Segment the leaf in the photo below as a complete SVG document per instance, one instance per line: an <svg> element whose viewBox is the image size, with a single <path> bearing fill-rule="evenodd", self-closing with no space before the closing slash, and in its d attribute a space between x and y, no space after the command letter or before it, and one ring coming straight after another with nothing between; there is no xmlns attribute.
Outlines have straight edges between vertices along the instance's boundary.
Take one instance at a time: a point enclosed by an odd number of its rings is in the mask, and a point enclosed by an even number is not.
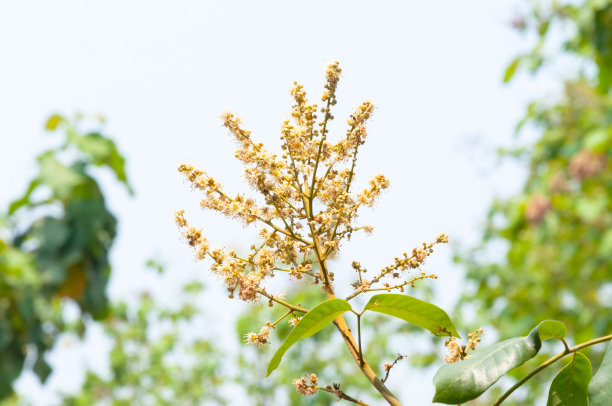
<svg viewBox="0 0 612 406"><path fill-rule="evenodd" d="M588 133L584 138L583 145L584 149L588 149L601 153L606 153L606 149L609 148L609 142L611 139L609 130L606 128L598 128Z"/></svg>
<svg viewBox="0 0 612 406"><path fill-rule="evenodd" d="M30 197L35 189L39 186L40 182L39 178L34 178L30 183L26 192L23 196L16 200L11 203L8 210L8 214L10 215L16 212L20 207L27 206L30 202Z"/></svg>
<svg viewBox="0 0 612 406"><path fill-rule="evenodd" d="M551 338L564 339L567 333L567 329L564 323L559 321L551 320L547 320L540 323L537 328L541 340L544 341Z"/></svg>
<svg viewBox="0 0 612 406"><path fill-rule="evenodd" d="M552 381L548 398L547 406L588 406L587 388L591 379L592 373L591 364L587 357L579 352L572 354L571 360L566 366L562 368Z"/></svg>
<svg viewBox="0 0 612 406"><path fill-rule="evenodd" d="M41 185L45 185L51 188L53 197L62 200L66 200L70 199L76 186L83 183L84 177L72 168L66 166L56 159L52 152L47 152L38 157L40 169L39 181Z"/></svg>
<svg viewBox="0 0 612 406"><path fill-rule="evenodd" d="M45 125L45 128L50 131L57 129L58 125L61 123L66 121L65 118L57 114L54 114L48 119Z"/></svg>
<svg viewBox="0 0 612 406"><path fill-rule="evenodd" d="M523 56L518 56L512 61L506 69L504 74L503 81L505 83L509 82L516 72L518 66L521 61L522 57Z"/></svg>
<svg viewBox="0 0 612 406"><path fill-rule="evenodd" d="M34 373L39 377L42 383L45 383L51 372L51 368L48 363L44 360L42 355L40 355L34 364L33 369Z"/></svg>
<svg viewBox="0 0 612 406"><path fill-rule="evenodd" d="M300 321L290 333L274 355L269 363L266 377L278 367L283 356L288 349L300 339L311 336L322 329L334 319L345 312L353 309L349 303L344 300L335 298L328 300L318 305L303 316Z"/></svg>
<svg viewBox="0 0 612 406"><path fill-rule="evenodd" d="M409 296L398 294L381 294L374 296L369 300L364 309L396 317L418 326L422 327L430 331L435 335L440 336L446 336L451 335L455 337L460 337L446 312L437 306Z"/></svg>
<svg viewBox="0 0 612 406"><path fill-rule="evenodd" d="M612 229L607 229L601 238L597 252L601 256L605 258L609 258L612 254Z"/></svg>
<svg viewBox="0 0 612 406"><path fill-rule="evenodd" d="M518 337L503 341L489 347L476 350L471 357L459 362L444 365L439 369L434 377L435 395L433 401L441 403L456 405L476 398L484 392L507 372L534 357L542 346L537 326L525 337Z"/></svg>
<svg viewBox="0 0 612 406"><path fill-rule="evenodd" d="M125 158L120 154L115 142L99 133L89 133L85 135L80 135L73 128L67 131L69 141L75 145L82 152L91 159L92 163L97 166L107 166L114 172L118 180L125 184L131 193L133 193L132 189L128 182L125 170Z"/></svg>
<svg viewBox="0 0 612 406"><path fill-rule="evenodd" d="M609 406L612 395L612 344L608 344L603 360L598 370L592 379L588 387L589 402L590 406Z"/></svg>

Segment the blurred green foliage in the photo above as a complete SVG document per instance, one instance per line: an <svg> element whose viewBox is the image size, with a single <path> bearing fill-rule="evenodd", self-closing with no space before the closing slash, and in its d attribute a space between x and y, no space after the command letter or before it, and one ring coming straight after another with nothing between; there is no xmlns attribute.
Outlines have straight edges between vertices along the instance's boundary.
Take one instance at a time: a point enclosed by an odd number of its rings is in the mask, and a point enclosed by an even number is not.
<svg viewBox="0 0 612 406"><path fill-rule="evenodd" d="M489 211L481 245L464 256L459 254L456 259L467 267L468 287L460 302L459 311L465 315L477 310L475 325L493 324L502 338L519 336L543 319L563 320L577 343L612 332L612 173L610 162L612 155L612 98L610 94L612 83L612 1L582 1L532 3L530 14L515 19L513 24L519 29L535 35L537 39L534 49L511 62L504 76L506 82L523 69L541 73L552 66L565 66L566 77L561 97L551 103L537 101L530 104L524 118L517 126L518 133L528 128L538 133L536 142L502 153L528 166L528 176L520 193L494 202ZM525 402L532 405L543 381L550 378L546 373L533 381ZM523 376L529 367L514 370L514 376Z"/></svg>
<svg viewBox="0 0 612 406"><path fill-rule="evenodd" d="M143 293L135 304L129 305L123 302L113 304L109 316L103 322L104 330L110 341L110 372L108 377L88 370L83 388L77 394L64 396L62 404L69 406L85 406L100 404L117 406L140 405L223 405L228 403L220 391L227 378L223 365L223 355L209 337L198 336L192 339L189 330L210 333L211 328L202 328L210 322L198 312L195 300L203 294L203 285L197 281L185 285L182 292L176 293L181 299L172 308L160 305L150 294ZM156 263L153 267L159 272L160 267Z"/></svg>
<svg viewBox="0 0 612 406"><path fill-rule="evenodd" d="M75 300L82 313L92 315L94 319L100 319L108 315L108 300L106 294L106 285L110 274L109 251L116 234L116 219L106 206L103 194L91 170L95 165L111 169L117 179L131 191L125 174L124 161L113 141L96 131L81 133L81 128L86 120L82 115L71 121L55 114L47 121L46 130L65 134L65 140L60 146L47 150L37 157L39 173L30 183L24 195L12 202L0 223L0 354L0 399L12 394L12 383L21 373L28 352L34 357L33 370L44 381L51 371L44 359L45 352L53 346L55 338L65 326L61 316L62 300ZM102 118L97 118L97 127L104 123Z"/></svg>

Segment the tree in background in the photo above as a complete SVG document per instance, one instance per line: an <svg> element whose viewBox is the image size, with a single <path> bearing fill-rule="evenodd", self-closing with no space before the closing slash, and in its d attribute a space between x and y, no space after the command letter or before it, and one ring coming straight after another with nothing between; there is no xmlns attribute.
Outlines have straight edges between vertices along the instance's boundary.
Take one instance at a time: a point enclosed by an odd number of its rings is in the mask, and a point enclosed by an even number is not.
<svg viewBox="0 0 612 406"><path fill-rule="evenodd" d="M609 92L612 82L612 1L587 1L582 2L554 2L541 6L533 6L529 15L516 19L513 23L519 30L537 34L537 43L531 52L518 56L508 67L504 80L509 81L515 73L524 69L534 72L553 64L567 66L563 95L552 103L534 102L529 105L527 113L517 127L518 132L527 125L539 134L534 143L503 153L528 165L529 173L521 192L513 197L495 200L490 209L481 245L466 256L457 259L467 267L468 290L462 297L459 310L466 314L476 307L478 316L474 324L492 323L502 338L521 334L542 319L551 318L563 321L574 334L574 340L579 341L612 332L612 171L609 166L612 155L612 99ZM544 374L532 386L526 402L533 402L543 381L551 376ZM505 248L503 259L494 254ZM515 376L523 375L525 370L518 368ZM562 52L555 47L560 38Z"/></svg>
<svg viewBox="0 0 612 406"><path fill-rule="evenodd" d="M47 121L46 130L61 131L66 135L64 141L60 146L47 150L38 156L39 173L30 183L24 195L11 203L0 225L0 354L0 400L12 394L12 383L21 373L27 353L34 359L33 370L44 381L51 371L44 359L45 352L53 346L55 338L65 327L61 313L63 299L73 300L83 313L100 320L109 313L106 285L110 274L109 251L116 235L116 219L106 206L104 196L94 175L94 167L109 168L121 183L131 191L125 172L124 161L113 141L98 131L82 132L88 121L82 115L71 121L55 114ZM97 127L103 125L103 119L97 118Z"/></svg>
<svg viewBox="0 0 612 406"><path fill-rule="evenodd" d="M62 404L69 406L87 406L100 403L119 406L144 405L222 405L228 403L221 393L223 384L227 382L227 372L222 365L229 362L207 336L202 336L202 332L209 333L211 329L202 329L211 321L197 309L196 300L204 294L203 285L197 280L184 285L182 292L177 292L176 296L181 298L173 307L163 306L144 291L135 304L130 305L124 302L114 303L107 318L101 322L111 344L109 374L101 374L89 370L82 388L78 394L64 396ZM167 272L158 264L150 262L150 266L162 273ZM200 335L193 338L193 331Z"/></svg>

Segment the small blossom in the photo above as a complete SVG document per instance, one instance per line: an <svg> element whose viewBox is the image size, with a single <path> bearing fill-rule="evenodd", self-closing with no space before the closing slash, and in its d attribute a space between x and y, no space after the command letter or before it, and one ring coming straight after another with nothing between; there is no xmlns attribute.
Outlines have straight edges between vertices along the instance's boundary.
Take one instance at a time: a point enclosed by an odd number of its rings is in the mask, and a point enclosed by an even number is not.
<svg viewBox="0 0 612 406"><path fill-rule="evenodd" d="M468 343L467 347L471 350L475 350L477 345L481 341L481 337L484 333L484 329L480 328L473 332L468 334Z"/></svg>
<svg viewBox="0 0 612 406"><path fill-rule="evenodd" d="M184 210L178 210L174 212L175 221L179 227L183 227L187 224L185 219L184 216Z"/></svg>
<svg viewBox="0 0 612 406"><path fill-rule="evenodd" d="M449 237L444 234L441 234L437 236L436 241L438 243L448 243L449 239L447 238Z"/></svg>
<svg viewBox="0 0 612 406"><path fill-rule="evenodd" d="M269 327L263 326L258 334L252 332L245 334L244 339L246 343L254 344L258 346L262 346L268 344L269 344Z"/></svg>

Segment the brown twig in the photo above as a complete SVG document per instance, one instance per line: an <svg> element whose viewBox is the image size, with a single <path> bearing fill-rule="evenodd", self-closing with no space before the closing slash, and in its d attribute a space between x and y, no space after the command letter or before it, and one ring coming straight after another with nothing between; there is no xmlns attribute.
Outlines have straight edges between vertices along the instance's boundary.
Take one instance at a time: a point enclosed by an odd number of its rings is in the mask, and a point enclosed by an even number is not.
<svg viewBox="0 0 612 406"><path fill-rule="evenodd" d="M398 354L397 358L396 358L392 364L385 364L384 367L386 374L385 372L385 377L381 380L384 384L385 383L389 376L391 370L396 364L398 362L404 358L408 357L405 355Z"/></svg>
<svg viewBox="0 0 612 406"><path fill-rule="evenodd" d="M345 393L340 389L340 385L336 383L332 385L328 385L325 387L316 387L316 389L331 393L337 396L341 399L363 406L370 406L362 401L356 399L350 396Z"/></svg>

